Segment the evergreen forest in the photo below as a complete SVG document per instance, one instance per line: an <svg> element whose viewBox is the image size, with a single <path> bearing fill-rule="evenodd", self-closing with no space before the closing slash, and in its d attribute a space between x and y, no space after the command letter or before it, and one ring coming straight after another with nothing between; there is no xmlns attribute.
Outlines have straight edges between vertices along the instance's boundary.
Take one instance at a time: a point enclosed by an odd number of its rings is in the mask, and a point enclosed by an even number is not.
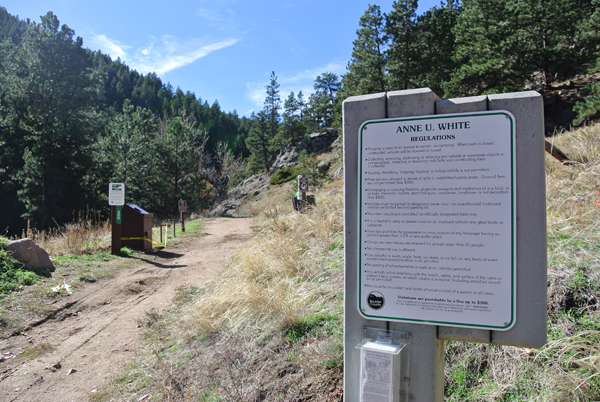
<svg viewBox="0 0 600 402"><path fill-rule="evenodd" d="M0 6L0 235L18 235L27 225L40 230L70 222L79 211L95 211L105 217L108 212L107 189L110 182L125 182L128 200L163 218L177 213L177 199L187 199L189 211L207 208L226 194L228 187L255 173L268 170L281 148L298 143L309 134L328 128L341 129L341 102L350 96L394 90L428 87L444 98L534 89L543 93L554 82L582 72L600 70L600 0L447 0L417 16L417 0L396 0L386 13L378 5L369 5L360 19L346 71L342 76L326 71L315 78L313 94L280 94L276 72L272 72L265 90L264 108L248 117L222 110L216 100L212 105L198 96L163 82L155 73L141 74L107 55L84 48L82 39L50 11L38 21L21 20ZM586 88L585 101L574 106L580 124L600 116L600 84L592 83Z"/></svg>

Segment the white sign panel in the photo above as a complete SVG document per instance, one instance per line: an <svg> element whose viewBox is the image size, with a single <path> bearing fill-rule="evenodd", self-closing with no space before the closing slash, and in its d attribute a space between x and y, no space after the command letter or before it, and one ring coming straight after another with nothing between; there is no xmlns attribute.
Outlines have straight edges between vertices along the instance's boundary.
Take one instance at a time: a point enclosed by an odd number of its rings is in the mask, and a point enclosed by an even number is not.
<svg viewBox="0 0 600 402"><path fill-rule="evenodd" d="M367 121L359 128L359 307L360 313L368 319L499 330L509 330L516 322L516 218L515 119L507 110L482 112Z"/></svg>
<svg viewBox="0 0 600 402"><path fill-rule="evenodd" d="M125 204L125 183L109 183L109 206L121 206Z"/></svg>

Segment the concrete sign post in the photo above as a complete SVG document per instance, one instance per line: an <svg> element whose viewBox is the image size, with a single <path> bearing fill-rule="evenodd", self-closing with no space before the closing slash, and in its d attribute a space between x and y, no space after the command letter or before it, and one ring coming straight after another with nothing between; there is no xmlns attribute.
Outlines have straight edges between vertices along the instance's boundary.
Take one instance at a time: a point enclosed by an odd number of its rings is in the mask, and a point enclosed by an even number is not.
<svg viewBox="0 0 600 402"><path fill-rule="evenodd" d="M116 255L120 253L121 245L121 231L122 207L125 203L125 183L109 183L109 204L111 207L111 225L112 229L111 246L111 254Z"/></svg>
<svg viewBox="0 0 600 402"><path fill-rule="evenodd" d="M444 339L540 348L546 341L546 245L543 104L541 96L534 91L457 99L441 100L430 90L426 88L347 98L343 105L345 194L345 401L359 401L361 357L355 346L364 341L365 328L410 333L411 347L404 351L410 369L397 386L399 401L442 401L444 388Z"/></svg>

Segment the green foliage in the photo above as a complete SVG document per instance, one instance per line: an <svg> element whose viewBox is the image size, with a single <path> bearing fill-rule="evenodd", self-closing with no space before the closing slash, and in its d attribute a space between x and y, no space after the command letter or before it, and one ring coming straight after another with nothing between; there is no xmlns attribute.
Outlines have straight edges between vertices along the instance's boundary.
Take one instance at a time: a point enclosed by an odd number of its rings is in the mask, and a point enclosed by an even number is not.
<svg viewBox="0 0 600 402"><path fill-rule="evenodd" d="M210 105L192 93L164 84L155 73L143 75L99 52L92 52L82 47L83 40L51 13L43 16L40 23L21 21L0 7L0 150L0 220L10 235L19 234L29 221L32 228L42 230L54 225L54 220L60 225L70 221L74 210L94 209L106 212L106 186L112 179L127 183L127 202L134 202L158 216L173 214L175 197L186 197L189 208L196 209L205 203L206 191L202 188L206 183L197 165L211 162L210 154L221 141L236 155L249 156L244 142L252 124L250 119L238 116L236 112L224 113L217 102Z"/></svg>
<svg viewBox="0 0 600 402"><path fill-rule="evenodd" d="M551 83L555 78L568 74L582 59L575 42L582 15L589 14L582 2L575 0L513 0L500 2L493 0L466 0L461 3L463 9L458 17L454 31L456 40L455 61L460 67L453 72L451 80L446 86L447 91L455 96L462 95L492 93L520 90L529 82L540 88ZM534 82L531 78L535 72L542 74Z"/></svg>
<svg viewBox="0 0 600 402"><path fill-rule="evenodd" d="M120 250L119 255L123 257L129 257L135 254L135 250L132 249L128 247L122 247Z"/></svg>
<svg viewBox="0 0 600 402"><path fill-rule="evenodd" d="M21 285L26 286L30 286L39 282L38 280L38 276L35 272L24 270L18 270L15 272L17 280Z"/></svg>
<svg viewBox="0 0 600 402"><path fill-rule="evenodd" d="M340 316L334 313L329 313L327 312L308 316L301 321L291 325L287 330L287 340L290 342L297 342L307 336L317 337L319 333L329 334L328 335L340 334L343 332L342 323Z"/></svg>
<svg viewBox="0 0 600 402"><path fill-rule="evenodd" d="M417 44L417 20L416 16L417 0L400 0L394 2L392 11L386 17L386 21L385 32L389 39L388 60L387 69L389 73L387 77L389 88L394 89L407 89L416 87L413 79L417 74L419 56Z"/></svg>
<svg viewBox="0 0 600 402"><path fill-rule="evenodd" d="M281 102L279 92L280 85L277 81L277 77L274 71L271 74L269 84L265 86L266 92L266 98L265 98L263 111L267 120L268 132L271 139L275 138L279 126L280 118L279 110L281 109Z"/></svg>
<svg viewBox="0 0 600 402"><path fill-rule="evenodd" d="M269 130L270 125L269 124L268 116L263 110L255 116L254 122L246 140L246 145L251 153L248 163L249 170L254 173L269 169L269 164L272 157L271 144L271 138Z"/></svg>
<svg viewBox="0 0 600 402"><path fill-rule="evenodd" d="M82 265L87 264L93 262L102 262L109 261L115 258L117 258L107 251L100 251L94 254L72 255L74 254L67 255L53 256L52 259L54 263L61 266L76 265Z"/></svg>
<svg viewBox="0 0 600 402"><path fill-rule="evenodd" d="M38 282L38 277L36 273L28 268L26 265L18 261L11 256L11 253L6 250L8 243L8 239L0 237L0 294L6 294L17 291L19 290L20 286L29 286Z"/></svg>
<svg viewBox="0 0 600 402"><path fill-rule="evenodd" d="M353 49L351 59L347 67L348 72L342 78L343 87L341 91L341 96L344 99L350 96L381 92L385 92L387 87L386 78L387 52L386 54L387 39L384 34L384 17L378 5L370 5L363 15L360 19L359 24L360 28L356 31L357 37L353 42Z"/></svg>
<svg viewBox="0 0 600 402"><path fill-rule="evenodd" d="M282 169L278 171L270 178L269 183L272 185L276 185L287 182L296 178L302 172L302 168L298 166L294 166L296 167L291 167Z"/></svg>
<svg viewBox="0 0 600 402"><path fill-rule="evenodd" d="M298 163L297 167L300 173L297 173L303 175L309 178L310 184L311 186L318 187L328 180L329 180L329 176L327 172L321 172L318 168L319 163L315 154L307 154L306 150L302 150L299 154L298 159ZM294 191L297 191L297 183L296 181Z"/></svg>
<svg viewBox="0 0 600 402"><path fill-rule="evenodd" d="M306 131L306 127L302 119L302 113L303 105L302 95L301 91L296 99L295 95L292 91L284 103L284 109L283 120L280 125L277 134L271 143L271 149L276 152L288 145L295 145L304 138Z"/></svg>

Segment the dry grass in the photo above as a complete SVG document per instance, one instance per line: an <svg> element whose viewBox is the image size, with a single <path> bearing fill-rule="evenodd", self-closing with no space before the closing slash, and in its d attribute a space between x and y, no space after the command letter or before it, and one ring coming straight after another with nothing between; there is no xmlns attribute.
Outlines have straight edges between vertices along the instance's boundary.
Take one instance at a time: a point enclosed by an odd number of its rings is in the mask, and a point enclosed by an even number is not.
<svg viewBox="0 0 600 402"><path fill-rule="evenodd" d="M331 275L330 267L321 261L331 250L341 243L343 223L343 200L339 197L325 198L319 205L304 214L292 213L283 214L274 206L261 221L262 228L248 246L244 248L231 265L208 285L210 292L191 306L188 317L189 331L196 333L212 332L223 328L238 329L247 324L249 319L259 321L267 320L285 328L302 320L314 305L322 305L334 290L323 285L321 280Z"/></svg>
<svg viewBox="0 0 600 402"><path fill-rule="evenodd" d="M38 245L44 249L52 256L91 254L104 249L110 246L111 226L109 220L103 221L99 215L95 215L89 212L86 213L80 212L74 217L73 222L60 226L57 224L55 228L44 231L36 231L29 228L29 221L27 230L21 236L31 238Z"/></svg>
<svg viewBox="0 0 600 402"><path fill-rule="evenodd" d="M343 260L343 203L339 183L329 183L317 193L317 206L301 214L283 209L279 206L265 207L261 216L257 218L258 233L241 251L231 264L205 285L181 287L169 313L150 312L143 324L147 343L144 374L139 380L134 369L124 381L133 386L119 391L119 384L108 388L98 400L128 400L132 393L136 396L150 394L157 400L172 400L231 401L282 400L341 401L342 391L343 321L342 316Z"/></svg>
<svg viewBox="0 0 600 402"><path fill-rule="evenodd" d="M564 165L546 154L547 219L548 241L548 344L539 350L448 342L446 355L446 399L457 401L594 401L600 400L600 304L600 125L560 134L550 140L578 164Z"/></svg>

